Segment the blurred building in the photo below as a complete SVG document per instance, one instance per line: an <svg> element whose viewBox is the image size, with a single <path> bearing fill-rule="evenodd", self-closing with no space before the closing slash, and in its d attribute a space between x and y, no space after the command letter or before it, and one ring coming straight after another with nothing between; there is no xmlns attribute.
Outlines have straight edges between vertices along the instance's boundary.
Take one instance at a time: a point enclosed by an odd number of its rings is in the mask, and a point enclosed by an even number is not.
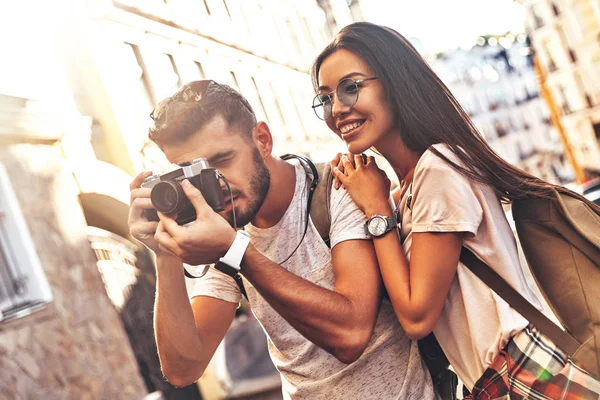
<svg viewBox="0 0 600 400"><path fill-rule="evenodd" d="M340 29L353 22L362 21L365 19L361 4L365 0L317 0L318 5L322 8L325 13L326 19L326 27L331 37L335 36Z"/></svg>
<svg viewBox="0 0 600 400"><path fill-rule="evenodd" d="M583 169L590 174L600 174L600 44L598 39L600 34L600 1L593 0L519 0L527 9L528 28L535 53L547 75L547 81L551 92L561 112L561 120L577 160Z"/></svg>
<svg viewBox="0 0 600 400"><path fill-rule="evenodd" d="M313 91L308 70L313 59L331 38L325 10L315 1L235 0L121 0L54 1L26 0L0 5L0 51L7 56L0 65L0 305L0 398L138 399L148 392L161 391L165 398L199 399L197 386L177 390L165 382L160 373L152 329L152 308L155 286L153 261L147 251L129 237L127 225L129 198L128 185L134 175L147 168L157 172L170 167L161 152L146 138L150 112L159 100L172 94L180 85L195 79L214 79L240 89L251 102L259 118L268 121L275 138L275 152L305 154L320 162L344 147L311 110ZM341 25L353 11L347 2L332 2L328 13Z"/></svg>
<svg viewBox="0 0 600 400"><path fill-rule="evenodd" d="M508 161L535 175L554 182L566 182L573 179L573 174L565 165L562 146L555 129L551 126L547 107L538 93L538 83L532 64L531 52L525 35L509 35L502 37L480 37L478 44L468 51L459 49L439 55L432 63L434 69L454 94L480 131L495 150Z"/></svg>
<svg viewBox="0 0 600 400"><path fill-rule="evenodd" d="M326 24L326 14L316 1L244 1L240 0L172 1L125 0L110 2L95 0L79 10L75 21L86 21L75 26L72 22L71 59L78 59L70 74L73 87L79 88L76 98L83 113L94 117L92 144L99 158L130 173L144 169L161 169L164 165L164 158L156 146L147 139L148 115L157 102L173 93L180 85L193 80L210 78L237 88L248 98L260 119L268 122L275 137L275 153L296 152L320 159L342 145L313 114L310 105L314 95L308 71L312 61L330 39ZM339 15L339 9L333 8L333 15Z"/></svg>

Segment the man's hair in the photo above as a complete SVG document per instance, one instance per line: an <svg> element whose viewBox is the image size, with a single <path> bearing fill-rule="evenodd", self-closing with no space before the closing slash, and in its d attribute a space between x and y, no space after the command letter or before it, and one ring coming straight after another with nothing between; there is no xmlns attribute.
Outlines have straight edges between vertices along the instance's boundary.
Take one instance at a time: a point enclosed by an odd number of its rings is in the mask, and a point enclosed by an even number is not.
<svg viewBox="0 0 600 400"><path fill-rule="evenodd" d="M150 116L154 122L149 130L148 137L160 147L167 143L180 143L185 141L217 116L223 117L228 127L243 135L247 140L251 140L253 129L257 122L256 117L249 102L239 92L228 86L209 80L191 82L183 86L172 96L161 101L153 111Z"/></svg>

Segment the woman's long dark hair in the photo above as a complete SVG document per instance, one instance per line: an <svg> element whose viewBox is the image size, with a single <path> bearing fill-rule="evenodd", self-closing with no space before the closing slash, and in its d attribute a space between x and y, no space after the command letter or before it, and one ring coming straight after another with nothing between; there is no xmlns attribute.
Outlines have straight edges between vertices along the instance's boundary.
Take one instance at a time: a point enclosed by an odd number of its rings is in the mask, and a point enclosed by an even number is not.
<svg viewBox="0 0 600 400"><path fill-rule="evenodd" d="M371 68L379 79L394 113L402 140L407 148L419 154L429 149L463 175L494 188L503 201L507 201L534 197L553 198L553 188L561 192L571 192L566 189L549 183L513 166L499 156L479 133L470 118L450 91L430 68L415 49L401 34L387 27L365 22L358 22L347 26L341 30L335 39L317 57L312 70L313 86L317 89L319 71L324 60L339 49L345 49L361 57ZM431 146L440 143L447 144L464 166L455 163Z"/></svg>

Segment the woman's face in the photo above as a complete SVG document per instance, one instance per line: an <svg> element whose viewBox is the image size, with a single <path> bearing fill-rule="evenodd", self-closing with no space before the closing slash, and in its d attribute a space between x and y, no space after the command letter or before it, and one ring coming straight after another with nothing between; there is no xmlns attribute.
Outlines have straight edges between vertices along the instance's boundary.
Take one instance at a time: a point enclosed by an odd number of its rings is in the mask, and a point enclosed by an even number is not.
<svg viewBox="0 0 600 400"><path fill-rule="evenodd" d="M385 97L382 83L377 79L364 81L358 88L358 99L354 105L350 106L344 105L338 98L336 93L330 94L333 102L331 115L326 121L329 128L345 142L349 151L356 154L361 153L373 146L377 146L388 134L399 136L391 108ZM318 93L326 94L336 90L339 82L346 78L351 78L358 80L375 77L374 73L364 60L352 52L341 48L328 56L321 65L318 76L319 88Z"/></svg>

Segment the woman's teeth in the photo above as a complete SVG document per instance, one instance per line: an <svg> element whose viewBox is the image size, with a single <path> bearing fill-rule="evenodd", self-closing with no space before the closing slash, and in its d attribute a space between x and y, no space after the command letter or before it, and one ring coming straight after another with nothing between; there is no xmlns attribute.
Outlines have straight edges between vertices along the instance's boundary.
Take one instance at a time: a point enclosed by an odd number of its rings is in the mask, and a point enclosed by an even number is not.
<svg viewBox="0 0 600 400"><path fill-rule="evenodd" d="M344 126L340 128L340 132L343 134L346 134L355 129L361 126L365 122L355 122Z"/></svg>

